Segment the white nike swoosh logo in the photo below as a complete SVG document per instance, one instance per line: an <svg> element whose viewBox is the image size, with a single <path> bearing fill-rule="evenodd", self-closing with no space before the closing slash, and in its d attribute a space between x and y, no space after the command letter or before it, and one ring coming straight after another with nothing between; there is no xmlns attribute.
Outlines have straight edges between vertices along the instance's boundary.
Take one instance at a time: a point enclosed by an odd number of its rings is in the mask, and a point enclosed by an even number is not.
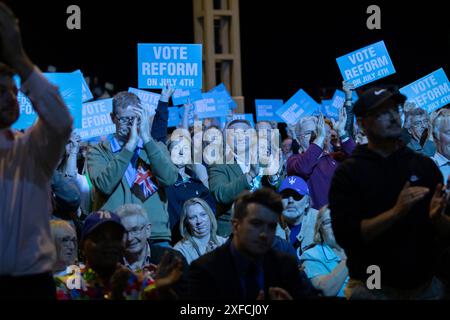
<svg viewBox="0 0 450 320"><path fill-rule="evenodd" d="M382 90L376 91L374 93L375 95L379 95L387 90L383 89Z"/></svg>

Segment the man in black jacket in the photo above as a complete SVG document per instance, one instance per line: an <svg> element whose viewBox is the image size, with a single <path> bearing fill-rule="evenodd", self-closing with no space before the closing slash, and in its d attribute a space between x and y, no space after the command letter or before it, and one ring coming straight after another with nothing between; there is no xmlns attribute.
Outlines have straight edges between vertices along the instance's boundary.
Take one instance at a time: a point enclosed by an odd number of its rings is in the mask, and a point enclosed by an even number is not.
<svg viewBox="0 0 450 320"><path fill-rule="evenodd" d="M245 192L239 196L235 203L232 222L233 236L231 241L194 261L190 267L189 277L190 297L196 299L244 300L267 299L279 299L288 300L303 297L309 288L306 283L302 282L295 258L273 250L272 245L278 220L282 213L283 208L280 196L270 189L260 189L253 193Z"/></svg>
<svg viewBox="0 0 450 320"><path fill-rule="evenodd" d="M351 280L346 289L347 298L366 299L425 299L440 298L442 294L442 285L434 276L436 249L436 235L444 236L450 232L450 218L443 213L447 201L442 190L443 177L433 161L399 144L401 129L399 109L407 98L399 93L377 88L373 88L366 91L357 102L354 109L359 125L365 132L368 138L368 145L359 146L353 153L335 172L330 189L329 198L333 227L336 239L348 256L347 264Z"/></svg>

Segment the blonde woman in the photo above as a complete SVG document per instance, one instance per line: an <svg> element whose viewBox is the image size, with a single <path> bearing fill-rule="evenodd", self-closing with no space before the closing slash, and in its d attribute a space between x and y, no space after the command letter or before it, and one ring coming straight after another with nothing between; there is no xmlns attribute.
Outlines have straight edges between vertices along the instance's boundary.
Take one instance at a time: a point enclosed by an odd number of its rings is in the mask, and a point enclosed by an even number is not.
<svg viewBox="0 0 450 320"><path fill-rule="evenodd" d="M303 254L299 257L306 274L315 288L321 291L324 296L330 296L345 297L344 290L349 279L346 264L347 258L343 250L336 242L331 224L330 211L326 205L319 211L314 229L314 243L308 247L305 248Z"/></svg>
<svg viewBox="0 0 450 320"><path fill-rule="evenodd" d="M61 220L50 220L51 232L54 243L56 248L57 258L53 268L53 272L56 276L60 275L65 274L67 266L75 265L77 261L78 251L77 238L75 230L67 221Z"/></svg>
<svg viewBox="0 0 450 320"><path fill-rule="evenodd" d="M180 221L180 231L182 238L173 248L177 250L185 257L188 264L189 264L194 260L220 246L225 243L226 239L217 235L217 222L213 212L209 205L203 200L199 198L192 198L185 202L182 209Z"/></svg>

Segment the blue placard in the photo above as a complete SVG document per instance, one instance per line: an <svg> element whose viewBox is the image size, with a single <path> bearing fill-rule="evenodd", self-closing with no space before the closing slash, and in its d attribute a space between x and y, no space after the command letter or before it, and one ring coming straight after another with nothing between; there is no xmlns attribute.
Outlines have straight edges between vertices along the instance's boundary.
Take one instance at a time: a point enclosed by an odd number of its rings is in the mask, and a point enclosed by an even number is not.
<svg viewBox="0 0 450 320"><path fill-rule="evenodd" d="M211 118L222 117L227 115L229 110L229 104L227 95L223 93L202 93L202 100L197 100L199 101L194 102L195 109L198 119Z"/></svg>
<svg viewBox="0 0 450 320"><path fill-rule="evenodd" d="M80 136L82 140L86 141L96 137L106 136L115 133L116 129L115 124L113 123L110 115L112 111L112 98L85 103L83 104L82 109L82 128L76 130Z"/></svg>
<svg viewBox="0 0 450 320"><path fill-rule="evenodd" d="M44 73L44 75L51 83L57 87L62 98L73 118L74 124L74 128L81 128L82 112L82 91L81 84L82 78L81 73ZM37 119L37 115L32 106L31 102L23 93L19 92L18 97L20 112L19 120L12 126L15 129L26 129L34 124ZM20 82L18 77L15 78L19 88L20 86Z"/></svg>
<svg viewBox="0 0 450 320"><path fill-rule="evenodd" d="M12 128L17 130L26 129L33 125L37 118L36 114L34 110L31 102L27 96L23 93L20 90L17 95L19 106L20 114L18 119L12 126ZM19 76L14 76L14 80L16 83L17 88L21 89L20 88L21 85Z"/></svg>
<svg viewBox="0 0 450 320"><path fill-rule="evenodd" d="M253 114L233 114L232 116L232 120L238 120L236 119L243 120L247 120L251 125L253 129L255 126L254 120L253 118Z"/></svg>
<svg viewBox="0 0 450 320"><path fill-rule="evenodd" d="M82 77L81 73L43 73L49 81L58 88L60 93L73 118L74 123L73 127L76 129L80 129L82 126L81 122L82 122Z"/></svg>
<svg viewBox="0 0 450 320"><path fill-rule="evenodd" d="M309 96L304 90L301 89L280 108L275 113L289 125L295 125L300 118L312 115L320 110L320 105Z"/></svg>
<svg viewBox="0 0 450 320"><path fill-rule="evenodd" d="M233 99L231 95L228 91L223 83L220 84L209 91L211 93L222 93L227 95L228 97L229 108L231 109L235 109L237 108L237 104Z"/></svg>
<svg viewBox="0 0 450 320"><path fill-rule="evenodd" d="M179 124L181 120L179 112L178 107L169 107L168 110L168 127L177 127Z"/></svg>
<svg viewBox="0 0 450 320"><path fill-rule="evenodd" d="M188 99L189 99L191 103L202 99L202 95L201 90L197 89L176 89L172 95L172 99L173 105L177 105L177 106L186 104Z"/></svg>
<svg viewBox="0 0 450 320"><path fill-rule="evenodd" d="M159 102L160 96L162 95L151 92L137 89L129 87L128 92L133 93L139 97L141 102L141 106L148 108L152 116L153 113L154 114Z"/></svg>
<svg viewBox="0 0 450 320"><path fill-rule="evenodd" d="M202 45L198 44L138 44L138 87L143 89L150 88L163 88L168 85L172 88L193 88L202 89Z"/></svg>
<svg viewBox="0 0 450 320"><path fill-rule="evenodd" d="M283 100L279 99L256 99L255 101L256 113L256 117L258 122L261 121L270 121L283 122L283 121L276 113L277 110L283 106Z"/></svg>
<svg viewBox="0 0 450 320"><path fill-rule="evenodd" d="M80 70L77 70L73 73L77 73L81 74L82 78L82 103L84 103L93 99L93 95L89 87L86 82L82 73Z"/></svg>
<svg viewBox="0 0 450 320"><path fill-rule="evenodd" d="M351 81L356 88L385 77L395 73L395 69L386 48L384 41L381 41L376 43L355 51L346 55L340 57L336 59L338 65L344 80Z"/></svg>
<svg viewBox="0 0 450 320"><path fill-rule="evenodd" d="M335 108L333 105L333 100L331 99L329 100L322 100L321 104L320 111L326 118L333 119L337 120L339 117L339 109Z"/></svg>
<svg viewBox="0 0 450 320"><path fill-rule="evenodd" d="M424 77L400 89L400 92L407 97L408 102L414 102L416 106L425 109L430 113L440 108L445 105L450 103L450 83L443 69L441 68Z"/></svg>

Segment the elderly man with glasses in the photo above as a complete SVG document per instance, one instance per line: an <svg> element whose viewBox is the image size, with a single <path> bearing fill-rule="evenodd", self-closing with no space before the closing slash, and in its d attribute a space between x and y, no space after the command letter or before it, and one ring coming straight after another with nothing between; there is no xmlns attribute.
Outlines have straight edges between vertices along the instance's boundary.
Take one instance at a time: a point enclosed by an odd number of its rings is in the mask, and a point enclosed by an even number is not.
<svg viewBox="0 0 450 320"><path fill-rule="evenodd" d="M129 92L120 92L113 97L113 111L111 115L113 121L116 126L116 133L111 141L105 141L91 148L88 153L87 162L89 175L96 192L94 196L93 210L100 209L114 211L120 206L126 203L138 203L144 207L153 226L153 232L151 238L152 243L164 246L170 246L171 236L169 220L167 198L164 193L163 189L174 184L178 176L178 170L172 162L166 147L154 133L153 126L153 117L137 96ZM160 109L162 104L167 105L173 90L166 88L162 91L158 109ZM154 118L158 120L158 110Z"/></svg>
<svg viewBox="0 0 450 320"><path fill-rule="evenodd" d="M406 129L408 133L407 147L414 151L422 154L426 156L431 157L436 153L436 147L433 141L433 138L430 126L430 121L428 113L424 109L415 107L405 113L405 120L404 129Z"/></svg>
<svg viewBox="0 0 450 320"><path fill-rule="evenodd" d="M125 248L123 262L124 265L134 272L138 272L144 270L148 270L155 273L157 267L166 255L169 261L180 260L183 266L183 274L174 286L175 291L179 297L183 297L187 290L185 277L187 273L188 265L184 257L177 251L173 249L150 244L151 230L152 226L143 207L137 204L126 204L118 208L116 213L120 218L121 222L125 229L126 237Z"/></svg>
<svg viewBox="0 0 450 320"><path fill-rule="evenodd" d="M443 108L438 111L433 120L433 135L436 142L437 151L432 158L436 164L439 168L444 178L445 184L449 183L447 178L450 174L450 110L446 108Z"/></svg>

